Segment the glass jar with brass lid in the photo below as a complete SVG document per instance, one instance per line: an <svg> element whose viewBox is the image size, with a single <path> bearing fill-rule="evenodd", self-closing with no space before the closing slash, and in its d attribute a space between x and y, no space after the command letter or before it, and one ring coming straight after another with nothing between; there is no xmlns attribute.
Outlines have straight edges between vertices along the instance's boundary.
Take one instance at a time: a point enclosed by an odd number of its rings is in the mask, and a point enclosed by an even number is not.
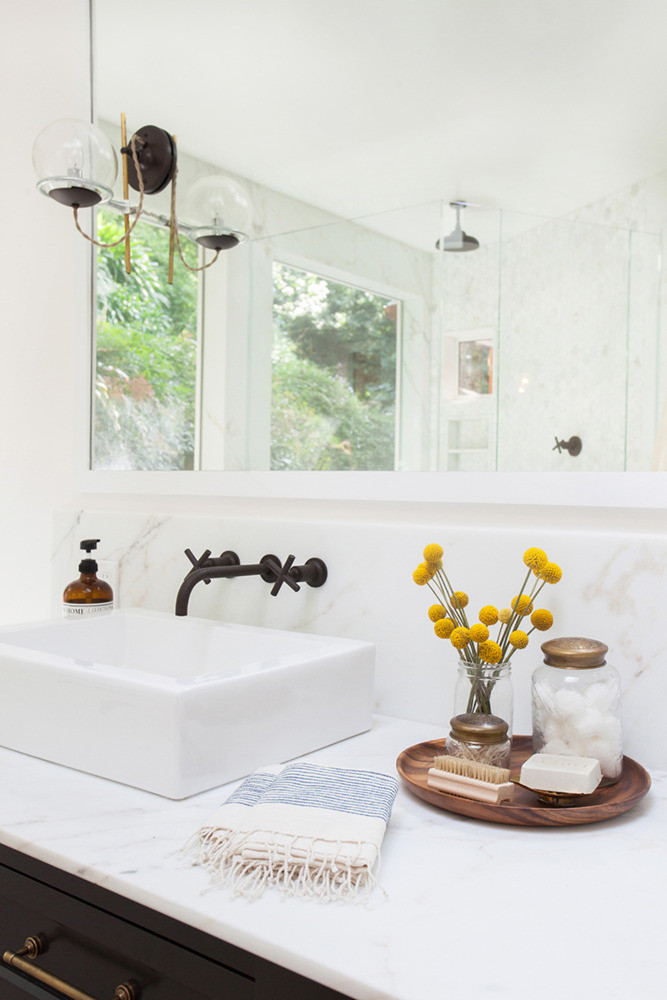
<svg viewBox="0 0 667 1000"><path fill-rule="evenodd" d="M513 711L513 691L511 671L511 663L507 661L493 664L460 660L454 692L453 715L472 713L497 716L508 723L508 735L512 737Z"/></svg>
<svg viewBox="0 0 667 1000"><path fill-rule="evenodd" d="M533 743L535 752L583 756L597 758L600 762L603 777L608 783L621 777L623 753L621 721L621 697L620 678L616 670L606 661L607 645L597 640L577 637L551 639L543 643L544 664L536 669L532 677L531 692Z"/></svg>
<svg viewBox="0 0 667 1000"><path fill-rule="evenodd" d="M497 716L480 713L465 713L453 717L450 721L451 730L445 745L445 753L454 756L493 766L508 768L510 762L511 740L508 734L508 723Z"/></svg>

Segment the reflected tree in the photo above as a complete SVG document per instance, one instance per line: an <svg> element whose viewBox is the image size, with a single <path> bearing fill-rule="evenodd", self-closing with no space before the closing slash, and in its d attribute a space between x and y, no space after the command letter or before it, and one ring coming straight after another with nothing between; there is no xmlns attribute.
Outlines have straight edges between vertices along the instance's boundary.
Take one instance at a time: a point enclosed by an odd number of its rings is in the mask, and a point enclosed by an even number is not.
<svg viewBox="0 0 667 1000"><path fill-rule="evenodd" d="M175 268L173 285L167 285L168 232L145 223L139 223L132 234L132 272L125 274L123 242L114 248L99 250L97 262L97 324L94 447L93 467L100 469L192 469L194 454L197 314L197 276L180 265ZM103 211L98 212L99 241L107 243L119 238L123 231L122 217ZM191 267L197 265L197 249L190 245L182 247Z"/></svg>
<svg viewBox="0 0 667 1000"><path fill-rule="evenodd" d="M381 470L394 469L397 329L398 303L370 291L331 280L320 275L277 263L274 268L274 312L271 468L276 469L321 470Z"/></svg>

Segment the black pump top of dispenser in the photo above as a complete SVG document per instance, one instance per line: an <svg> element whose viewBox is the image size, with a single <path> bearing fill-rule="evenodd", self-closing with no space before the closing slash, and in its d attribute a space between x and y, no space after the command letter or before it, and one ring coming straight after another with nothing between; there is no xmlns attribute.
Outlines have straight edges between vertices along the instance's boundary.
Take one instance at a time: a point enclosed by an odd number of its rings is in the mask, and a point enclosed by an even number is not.
<svg viewBox="0 0 667 1000"><path fill-rule="evenodd" d="M84 573L96 573L98 569L98 564L94 558L83 558L79 565L79 572ZM86 539L81 541L80 548L88 553L96 549L100 539Z"/></svg>

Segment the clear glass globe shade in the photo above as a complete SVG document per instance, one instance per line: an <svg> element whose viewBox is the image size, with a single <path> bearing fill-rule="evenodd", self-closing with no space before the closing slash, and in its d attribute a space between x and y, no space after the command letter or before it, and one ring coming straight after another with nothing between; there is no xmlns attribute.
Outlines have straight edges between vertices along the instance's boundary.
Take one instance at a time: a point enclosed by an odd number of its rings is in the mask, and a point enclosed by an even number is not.
<svg viewBox="0 0 667 1000"><path fill-rule="evenodd" d="M108 137L97 127L87 122L70 119L65 119L51 123L39 133L33 146L33 164L38 180L38 189L62 202L71 203L77 195L71 192L89 192L89 205L109 200L113 194L113 187L117 174L117 160L115 151Z"/></svg>
<svg viewBox="0 0 667 1000"><path fill-rule="evenodd" d="M242 186L230 178L219 175L213 175L201 179L193 184L186 197L183 222L198 229L231 231L246 237L250 223L251 207L249 198Z"/></svg>

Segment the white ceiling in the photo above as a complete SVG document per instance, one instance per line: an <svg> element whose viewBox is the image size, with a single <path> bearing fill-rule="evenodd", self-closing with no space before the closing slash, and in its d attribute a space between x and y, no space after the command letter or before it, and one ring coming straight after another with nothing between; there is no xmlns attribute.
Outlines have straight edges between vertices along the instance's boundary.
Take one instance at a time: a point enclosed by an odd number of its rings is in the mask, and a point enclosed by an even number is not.
<svg viewBox="0 0 667 1000"><path fill-rule="evenodd" d="M150 122L177 134L180 148L243 176L348 218L436 200L463 198L488 206L546 215L559 215L667 168L667 0L94 0L96 23L96 115L114 121L126 110L131 131Z"/></svg>

